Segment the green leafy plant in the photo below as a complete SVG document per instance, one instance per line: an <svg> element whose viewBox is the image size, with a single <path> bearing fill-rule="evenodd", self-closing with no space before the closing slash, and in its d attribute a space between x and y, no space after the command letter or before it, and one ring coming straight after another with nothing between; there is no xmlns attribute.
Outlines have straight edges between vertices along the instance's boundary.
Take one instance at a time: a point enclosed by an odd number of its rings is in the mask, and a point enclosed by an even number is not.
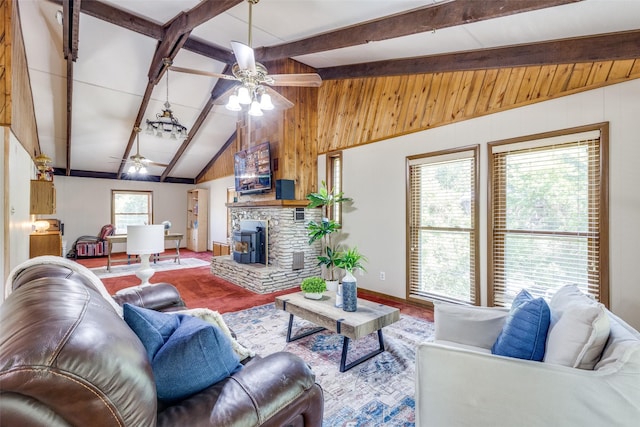
<svg viewBox="0 0 640 427"><path fill-rule="evenodd" d="M344 197L343 192L329 191L325 181L322 181L321 186L318 192L308 194L307 198L310 202L308 206L310 208L322 207L322 218L320 222L310 221L307 225L309 240L310 245L319 240L322 246L321 253L318 257L318 266L325 266L325 278L332 281L337 279L335 268L336 255L339 251L337 246L331 237L341 230L341 225L337 222L328 218L328 214L329 208L336 204L351 201L351 198Z"/></svg>
<svg viewBox="0 0 640 427"><path fill-rule="evenodd" d="M355 270L359 270L366 271L364 267L364 263L367 262L367 258L362 254L358 251L357 246L338 253L336 256L336 266L345 270L352 274L353 274Z"/></svg>
<svg viewBox="0 0 640 427"><path fill-rule="evenodd" d="M302 280L300 288L303 292L308 293L323 293L326 289L326 285L325 280L320 277L313 276L315 277L309 277Z"/></svg>

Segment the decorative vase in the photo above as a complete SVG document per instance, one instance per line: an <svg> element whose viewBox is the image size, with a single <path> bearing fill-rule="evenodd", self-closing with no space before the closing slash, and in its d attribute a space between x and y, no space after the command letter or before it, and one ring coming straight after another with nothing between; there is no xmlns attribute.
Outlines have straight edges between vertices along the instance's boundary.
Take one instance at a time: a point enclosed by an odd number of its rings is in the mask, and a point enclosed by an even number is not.
<svg viewBox="0 0 640 427"><path fill-rule="evenodd" d="M339 281L337 280L326 280L326 286L328 291L337 292L338 290L338 285Z"/></svg>
<svg viewBox="0 0 640 427"><path fill-rule="evenodd" d="M336 295L335 307L341 308L343 304L342 288L342 284L338 284Z"/></svg>
<svg viewBox="0 0 640 427"><path fill-rule="evenodd" d="M305 298L311 299L318 300L322 299L323 295L323 293L315 293L305 292L304 295Z"/></svg>
<svg viewBox="0 0 640 427"><path fill-rule="evenodd" d="M356 279L351 272L347 271L346 275L342 278L342 306L343 310L349 312L353 312L357 311L357 283Z"/></svg>

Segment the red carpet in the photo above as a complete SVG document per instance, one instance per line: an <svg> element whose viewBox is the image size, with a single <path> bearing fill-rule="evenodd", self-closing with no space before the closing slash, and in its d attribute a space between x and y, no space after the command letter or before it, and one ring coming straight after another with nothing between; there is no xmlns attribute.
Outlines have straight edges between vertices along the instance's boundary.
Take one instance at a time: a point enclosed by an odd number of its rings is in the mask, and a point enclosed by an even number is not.
<svg viewBox="0 0 640 427"><path fill-rule="evenodd" d="M273 302L276 296L299 291L297 287L288 290L267 294L258 294L226 281L211 274L209 266L202 267L156 272L149 281L152 283L166 282L173 285L177 288L188 307L193 308L199 307L212 309L222 313L241 311L248 308ZM401 312L405 314L433 321L433 315L432 310L385 298L360 289L358 293L358 297L400 308ZM140 280L135 275L101 279L108 290L112 294L121 289L139 284ZM194 252L181 248L181 258L198 258L210 262L212 252ZM89 268L105 266L107 262L107 257L78 259L77 261ZM121 258L127 255L123 254L116 254L111 258Z"/></svg>

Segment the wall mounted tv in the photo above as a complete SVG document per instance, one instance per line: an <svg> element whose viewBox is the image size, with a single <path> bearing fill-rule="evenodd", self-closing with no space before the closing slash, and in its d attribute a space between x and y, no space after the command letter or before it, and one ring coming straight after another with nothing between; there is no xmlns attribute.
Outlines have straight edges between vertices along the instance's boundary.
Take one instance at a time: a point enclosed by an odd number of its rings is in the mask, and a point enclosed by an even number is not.
<svg viewBox="0 0 640 427"><path fill-rule="evenodd" d="M269 142L265 142L248 149L237 152L234 156L234 164L235 188L236 192L245 194L269 191L271 188L271 163Z"/></svg>

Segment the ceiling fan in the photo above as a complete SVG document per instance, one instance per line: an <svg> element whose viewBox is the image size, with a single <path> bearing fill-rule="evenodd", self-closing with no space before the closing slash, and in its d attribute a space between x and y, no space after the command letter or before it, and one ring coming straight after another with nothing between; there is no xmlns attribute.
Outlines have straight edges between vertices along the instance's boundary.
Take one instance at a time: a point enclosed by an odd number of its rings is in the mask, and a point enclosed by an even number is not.
<svg viewBox="0 0 640 427"><path fill-rule="evenodd" d="M255 61L254 51L252 47L252 7L260 0L246 0L249 4L249 28L248 45L237 41L230 42L236 61L231 70L232 75L180 67L171 65L169 69L173 71L195 74L237 81L241 83L238 87L231 88L229 92L235 92L229 98L227 108L239 112L241 105L252 105L249 114L256 115L262 115L262 110L269 110L274 108L270 98L276 99L280 109L291 108L294 104L269 86L316 87L322 86L322 78L316 73L282 74L269 74L267 68L262 64Z"/></svg>
<svg viewBox="0 0 640 427"><path fill-rule="evenodd" d="M133 174L145 174L148 172L146 167L150 166L167 167L169 164L158 163L146 158L140 154L139 147L139 134L141 130L138 126L133 129L136 131L136 153L132 155L127 159L123 159L120 161L131 163L126 173Z"/></svg>

